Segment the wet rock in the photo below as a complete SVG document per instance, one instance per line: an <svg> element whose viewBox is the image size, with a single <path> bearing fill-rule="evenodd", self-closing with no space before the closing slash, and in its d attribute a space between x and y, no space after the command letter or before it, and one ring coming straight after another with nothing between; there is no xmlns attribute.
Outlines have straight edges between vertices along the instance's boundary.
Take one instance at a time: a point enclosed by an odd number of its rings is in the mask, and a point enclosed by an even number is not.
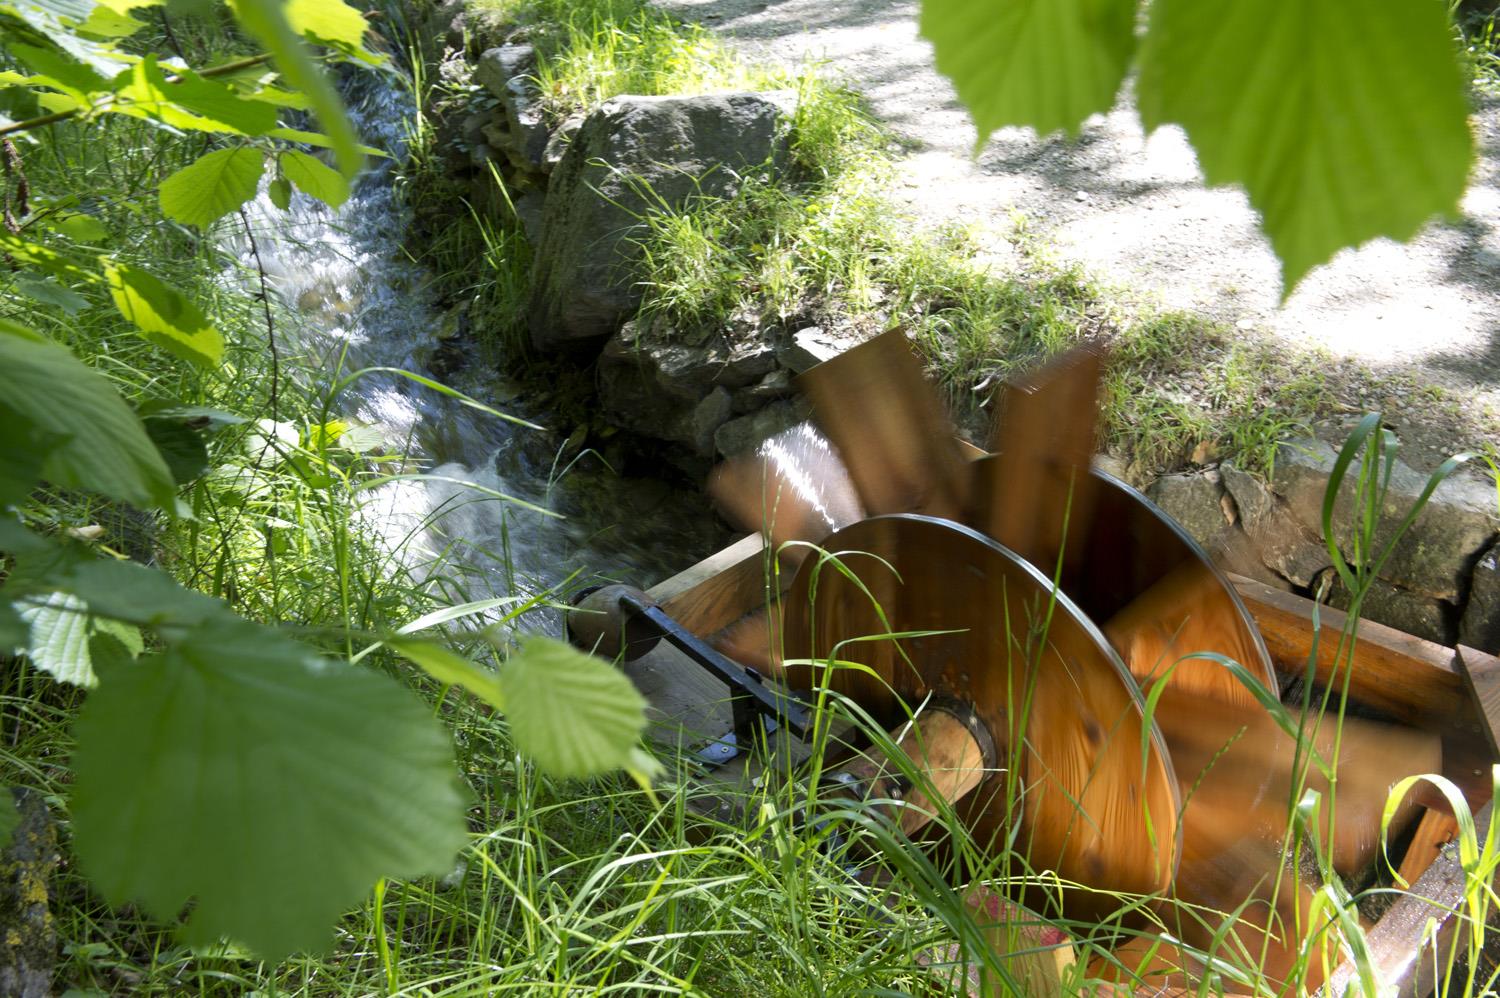
<svg viewBox="0 0 1500 998"><path fill-rule="evenodd" d="M474 79L494 96L503 100L507 97L509 83L514 79L532 73L535 67L535 52L530 44L507 44L485 50L477 60L474 71Z"/></svg>
<svg viewBox="0 0 1500 998"><path fill-rule="evenodd" d="M1453 623L1454 613L1452 605L1391 584L1381 579L1375 579L1362 602L1361 617L1443 645L1452 645L1457 634ZM1331 587L1327 603L1346 611L1350 604L1350 595L1340 582Z"/></svg>
<svg viewBox="0 0 1500 998"><path fill-rule="evenodd" d="M1455 475L1440 485L1381 570L1382 576L1396 585L1433 599L1455 602L1466 585L1469 568L1500 531L1493 486ZM1320 537L1323 498L1336 455L1334 448L1320 440L1304 438L1283 446L1278 452L1273 487L1303 525ZM1375 550L1382 550L1425 488L1428 478L1397 460L1394 465L1375 535ZM1334 507L1333 525L1337 544L1348 556L1355 533L1355 496L1359 464L1352 463Z"/></svg>
<svg viewBox="0 0 1500 998"><path fill-rule="evenodd" d="M42 794L29 788L0 789L0 806L15 807L20 820L3 855L3 874L0 878L0 922L5 928L0 958L0 995L22 998L44 998L53 994L52 979L57 953L56 929L49 905L52 876L59 860L55 828Z"/></svg>
<svg viewBox="0 0 1500 998"><path fill-rule="evenodd" d="M1210 471L1162 476L1148 488L1146 495L1159 507L1182 526L1194 539L1211 552L1224 548L1229 534L1233 528L1226 520L1220 500L1225 490L1218 471Z"/></svg>
<svg viewBox="0 0 1500 998"><path fill-rule="evenodd" d="M799 398L773 402L756 412L730 420L722 425L716 433L714 443L716 451L724 457L734 457L748 453L761 442L810 418L810 410L805 400Z"/></svg>
<svg viewBox="0 0 1500 998"><path fill-rule="evenodd" d="M1468 599L1459 628L1459 640L1468 646L1494 654L1500 654L1500 544L1496 544L1482 556L1474 568Z"/></svg>
<svg viewBox="0 0 1500 998"><path fill-rule="evenodd" d="M734 193L738 176L780 162L787 147L785 99L775 94L738 93L691 97L618 97L603 103L586 118L550 177L542 242L535 256L528 321L534 345L548 351L604 338L615 331L641 300L636 267L640 254L641 215L662 206L677 210L699 196L719 197Z"/></svg>

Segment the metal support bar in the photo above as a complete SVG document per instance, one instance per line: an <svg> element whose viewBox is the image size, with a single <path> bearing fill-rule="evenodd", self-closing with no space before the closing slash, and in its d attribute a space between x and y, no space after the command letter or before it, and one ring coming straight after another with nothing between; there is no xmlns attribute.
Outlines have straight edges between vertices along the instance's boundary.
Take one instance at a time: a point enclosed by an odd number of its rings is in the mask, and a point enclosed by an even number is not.
<svg viewBox="0 0 1500 998"><path fill-rule="evenodd" d="M811 730L812 720L808 709L788 693L764 681L760 674L731 660L682 627L644 594L628 591L619 596L619 606L635 619L645 621L673 646L728 685L731 691L735 730L742 744L747 746L754 731L755 714L766 714L800 737L805 737Z"/></svg>

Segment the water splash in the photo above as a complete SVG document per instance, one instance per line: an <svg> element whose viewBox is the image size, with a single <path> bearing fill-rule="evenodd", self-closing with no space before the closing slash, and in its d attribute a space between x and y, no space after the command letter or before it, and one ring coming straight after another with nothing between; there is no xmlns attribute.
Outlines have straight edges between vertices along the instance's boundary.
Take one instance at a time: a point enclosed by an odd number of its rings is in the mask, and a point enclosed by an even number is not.
<svg viewBox="0 0 1500 998"><path fill-rule="evenodd" d="M514 592L533 594L556 584L575 571L647 585L699 559L725 539L702 497L653 480L619 477L596 461L566 469L537 459L533 432L494 418L398 376L382 373L361 376L334 401L340 417L378 433L387 452L407 454L406 470L420 476L389 481L362 494L362 520L419 577L452 581L471 599ZM406 125L415 115L414 97L398 77L365 74L344 89L351 115L367 143L392 153L359 179L348 202L334 211L297 191L287 213L274 207L265 191L245 208L255 248L242 230L229 238L243 269L238 279L257 283L256 254L278 304L277 331L283 349L332 381L368 367L389 367L428 375L423 362L439 341L441 314L426 275L401 249L411 218L396 189L396 166L407 147ZM525 414L545 426L549 413ZM483 371L465 379L483 386Z"/></svg>

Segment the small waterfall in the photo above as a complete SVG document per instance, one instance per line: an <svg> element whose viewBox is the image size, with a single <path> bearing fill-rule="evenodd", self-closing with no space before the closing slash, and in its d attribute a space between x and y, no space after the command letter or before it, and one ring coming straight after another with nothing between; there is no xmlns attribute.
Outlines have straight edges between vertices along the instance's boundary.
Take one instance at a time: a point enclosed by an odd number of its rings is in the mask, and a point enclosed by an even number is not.
<svg viewBox="0 0 1500 998"><path fill-rule="evenodd" d="M386 453L407 455L405 472L421 474L385 483L362 494L362 519L420 576L462 577L462 598L538 592L579 571L645 586L697 561L725 539L702 497L653 480L617 476L599 461L549 461L525 428L508 423L399 376L384 373L363 376L341 394L335 406L338 417L378 433ZM289 213L273 207L265 191L245 209L261 263L278 304L277 330L283 355L298 353L331 382L363 368L388 366L430 377L422 361L437 345L441 315L422 269L402 252L403 235L412 219L395 188L396 166L406 147L406 125L416 113L413 94L395 74L360 73L344 88L351 115L366 144L388 151L393 159L374 161L338 211L294 191ZM492 399L502 373L470 368L448 383L484 403L507 410ZM256 282L256 256L241 230L228 237L244 269L235 279ZM542 425L550 425L548 412L516 413ZM561 515L553 518L522 504Z"/></svg>

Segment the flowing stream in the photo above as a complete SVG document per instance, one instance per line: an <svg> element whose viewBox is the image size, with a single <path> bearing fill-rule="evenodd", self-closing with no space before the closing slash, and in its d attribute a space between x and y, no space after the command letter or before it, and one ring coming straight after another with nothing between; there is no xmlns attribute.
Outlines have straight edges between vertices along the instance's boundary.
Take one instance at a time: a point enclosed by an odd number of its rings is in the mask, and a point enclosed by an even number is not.
<svg viewBox="0 0 1500 998"><path fill-rule="evenodd" d="M526 410L526 392L501 373L475 363L441 380L481 402L561 432L547 435L507 422L398 375L379 373L360 377L336 399L335 412L389 452L408 455L403 473L421 473L363 492L362 518L418 576L460 580L454 599L538 592L580 570L582 578L602 576L645 586L695 562L727 537L700 494L654 479L621 477L595 456L574 462L554 450L570 428L556 425L557 413ZM444 318L427 287L428 275L403 252L403 237L412 218L397 193L395 159L379 161L359 180L349 201L335 211L296 191L288 214L272 206L265 192L247 207L255 247L240 233L234 249L255 286L257 258L280 305L276 321L281 350L309 356L330 381L369 367L395 368L432 378L425 361L438 345ZM363 73L344 88L351 115L366 142L399 158L404 152L415 98L399 79Z"/></svg>

